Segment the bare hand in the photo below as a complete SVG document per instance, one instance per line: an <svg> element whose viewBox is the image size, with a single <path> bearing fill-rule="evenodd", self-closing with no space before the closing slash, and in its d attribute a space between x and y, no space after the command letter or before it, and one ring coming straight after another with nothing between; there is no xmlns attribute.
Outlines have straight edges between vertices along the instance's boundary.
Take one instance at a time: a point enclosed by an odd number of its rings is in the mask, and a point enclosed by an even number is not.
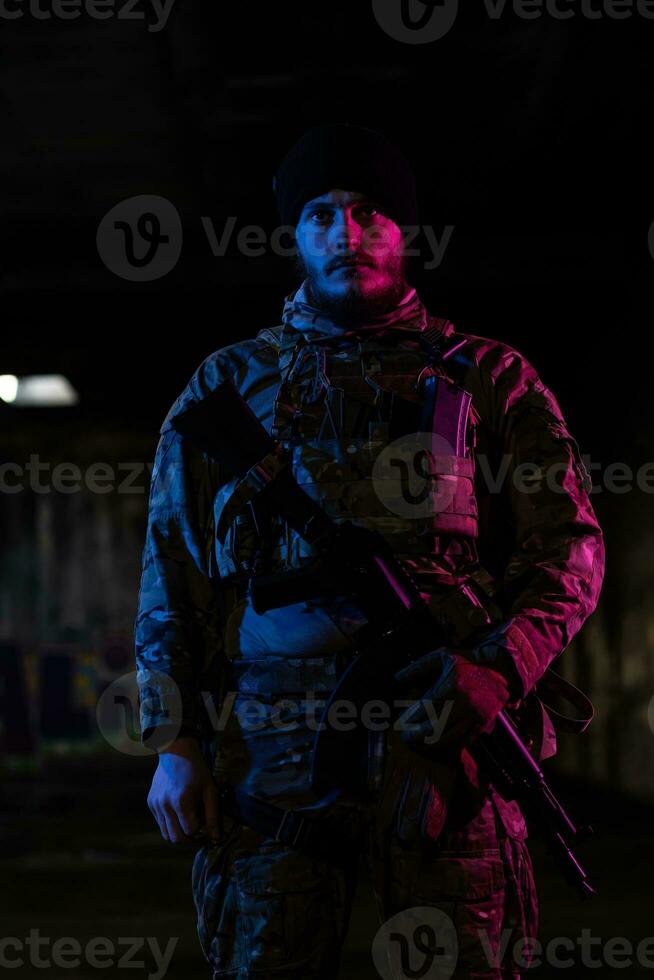
<svg viewBox="0 0 654 980"><path fill-rule="evenodd" d="M216 841L220 837L218 788L200 749L198 741L191 737L181 737L159 753L159 761L147 799L148 805L158 823L163 838L173 843L187 843L192 840L206 838Z"/></svg>

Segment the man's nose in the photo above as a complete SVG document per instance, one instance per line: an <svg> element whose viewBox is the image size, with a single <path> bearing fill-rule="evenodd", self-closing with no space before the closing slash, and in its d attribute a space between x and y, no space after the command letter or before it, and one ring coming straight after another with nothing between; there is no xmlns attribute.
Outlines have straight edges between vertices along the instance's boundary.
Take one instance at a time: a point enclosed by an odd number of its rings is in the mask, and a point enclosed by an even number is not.
<svg viewBox="0 0 654 980"><path fill-rule="evenodd" d="M332 228L335 246L339 252L348 248L353 249L359 249L361 242L361 227L358 221L349 212L337 212Z"/></svg>

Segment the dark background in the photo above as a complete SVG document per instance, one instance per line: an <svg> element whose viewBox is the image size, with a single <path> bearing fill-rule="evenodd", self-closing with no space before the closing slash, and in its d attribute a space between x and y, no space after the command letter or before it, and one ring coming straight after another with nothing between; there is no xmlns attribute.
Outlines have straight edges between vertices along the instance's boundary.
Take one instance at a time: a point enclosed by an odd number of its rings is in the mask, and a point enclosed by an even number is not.
<svg viewBox="0 0 654 980"><path fill-rule="evenodd" d="M147 20L39 19L29 14L1 22L2 374L63 373L81 395L75 408L27 409L0 404L3 460L24 462L32 452L49 461L152 461L162 418L201 360L214 350L279 322L283 299L296 285L288 259L243 256L233 240L224 257L213 257L200 218L209 216L219 234L227 217L272 231L277 222L270 179L285 150L311 124L344 119L382 129L403 146L418 172L424 224L455 227L443 263L414 282L431 313L451 318L462 331L499 338L526 354L555 393L582 451L598 464L595 482L611 462L637 468L651 459L649 336L652 262L647 236L654 217L651 189L651 56L654 21L642 19L521 19L509 9L496 21L479 5L466 5L449 34L432 44L404 45L383 33L368 3L221 5L178 0L163 31L143 5ZM203 976L187 891L188 860L157 839L145 801L153 760L112 757L93 741L93 702L112 677L132 669L131 636L146 515L146 483L140 494L66 497L25 491L0 498L4 558L0 582L5 724L0 758L5 778L0 804L0 849L16 890L11 935L24 936L38 922L49 935L107 935L105 917L144 919L141 935L186 935L186 959L175 957L169 977ZM638 870L651 860L652 734L647 712L654 689L654 634L651 496L636 488L624 493L597 492L592 496L607 539L607 572L600 606L564 658L560 669L590 692L599 713L582 740L563 743L554 770L600 834L585 852L603 891L592 912L565 899L543 860L544 935L578 935L585 924L604 937L629 936L636 942L653 931L648 884ZM183 227L182 255L172 271L152 282L130 282L106 268L95 245L99 223L115 204L141 194L164 196L177 208ZM368 950L375 927L364 891L343 976L374 976ZM12 678L26 688L27 720L9 722ZM44 713L42 701L59 655L63 700ZM92 689L79 695L81 661Z"/></svg>

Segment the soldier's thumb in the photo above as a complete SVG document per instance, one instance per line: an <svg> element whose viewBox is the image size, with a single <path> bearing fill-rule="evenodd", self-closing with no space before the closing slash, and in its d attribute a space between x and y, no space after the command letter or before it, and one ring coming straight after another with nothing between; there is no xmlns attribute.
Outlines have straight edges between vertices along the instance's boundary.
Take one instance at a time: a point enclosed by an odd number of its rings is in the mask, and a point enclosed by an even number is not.
<svg viewBox="0 0 654 980"><path fill-rule="evenodd" d="M219 808L219 795L217 786L212 778L205 785L203 792L203 800L206 832L210 838L217 839L220 835Z"/></svg>

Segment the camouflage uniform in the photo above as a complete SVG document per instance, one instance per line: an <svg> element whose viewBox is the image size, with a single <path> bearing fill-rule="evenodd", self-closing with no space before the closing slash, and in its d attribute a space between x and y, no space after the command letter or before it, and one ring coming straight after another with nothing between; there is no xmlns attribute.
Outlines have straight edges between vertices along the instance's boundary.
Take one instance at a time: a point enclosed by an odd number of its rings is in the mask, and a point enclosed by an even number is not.
<svg viewBox="0 0 654 980"><path fill-rule="evenodd" d="M248 513L233 510L236 481L221 473L219 464L180 438L170 421L229 377L268 431L292 447L294 476L336 521L350 519L380 531L412 571L426 600L450 610L451 634L488 604L487 584L493 576L498 585L493 604L502 614L470 653L506 675L514 704L523 698L572 639L597 604L604 568L603 538L589 499L590 480L554 397L519 352L497 341L455 332L451 323L430 317L412 288L395 312L345 334L307 304L304 286L286 299L281 325L216 351L203 362L164 420L155 460L135 638L143 740L175 723L185 731L203 732L199 691L236 692L234 705L211 748L215 779L277 804L298 807L314 801L308 781L311 734L305 720L313 699L328 696L352 648L351 634L366 618L345 596L305 602L256 615L245 593L244 580L253 567L278 570L299 567L313 555L309 546L280 519L259 536ZM435 905L452 917L460 945L456 977L519 976L510 951L517 939L537 934L537 902L522 813L468 773L470 758L464 750L458 768L445 769L414 754L391 732L386 734L385 766L369 773L380 793L373 808L344 798L335 809L360 843L382 918L416 905ZM227 816L221 841L198 851L192 872L200 941L215 976L335 977L356 878L356 860L344 866L301 854ZM419 404L427 361L418 343L421 332L437 322L443 342L462 342L446 370L471 396L469 448L488 468L459 477L443 524L417 523L389 511L372 485L375 454L393 437L393 395ZM512 475L523 462L541 467L530 493L516 489ZM259 712L254 730L237 708L254 698ZM285 696L294 700L283 716L289 727L279 730L278 702ZM513 930L500 973L500 930ZM502 492L490 493L490 477L503 472ZM557 490L542 476L558 466Z"/></svg>

